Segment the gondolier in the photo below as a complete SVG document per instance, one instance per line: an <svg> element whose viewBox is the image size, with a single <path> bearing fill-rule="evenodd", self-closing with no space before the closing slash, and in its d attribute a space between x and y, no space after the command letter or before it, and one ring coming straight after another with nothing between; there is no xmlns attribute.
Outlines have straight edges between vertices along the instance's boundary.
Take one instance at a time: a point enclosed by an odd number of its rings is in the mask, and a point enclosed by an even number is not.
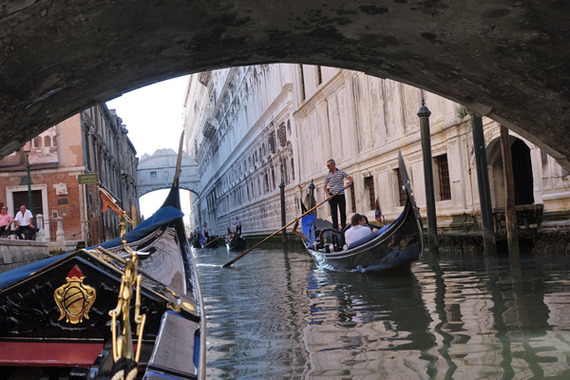
<svg viewBox="0 0 570 380"><path fill-rule="evenodd" d="M345 189L352 185L354 179L343 170L336 167L336 162L332 159L327 160L327 167L329 171L325 177L323 189L330 205L333 228L338 229L338 214L340 210L340 222L343 230L346 226L346 200L344 192ZM345 184L344 179L348 179L348 183Z"/></svg>

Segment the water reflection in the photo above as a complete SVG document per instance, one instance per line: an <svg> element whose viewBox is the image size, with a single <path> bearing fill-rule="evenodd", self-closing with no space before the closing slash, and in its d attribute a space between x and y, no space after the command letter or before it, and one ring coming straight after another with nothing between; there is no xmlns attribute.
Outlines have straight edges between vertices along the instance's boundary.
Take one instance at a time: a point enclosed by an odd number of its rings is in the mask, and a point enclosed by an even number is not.
<svg viewBox="0 0 570 380"><path fill-rule="evenodd" d="M311 313L307 325L303 331L303 342L310 358L311 369L307 376L311 378L352 378L367 379L394 378L395 373L400 378L427 378L426 367L436 360L435 356L427 354L427 350L435 345L434 336L427 331L430 321L428 312L424 306L418 281L411 271L401 272L396 275L381 276L375 275L360 275L326 272L314 269L308 276L308 294L311 301Z"/></svg>
<svg viewBox="0 0 570 380"><path fill-rule="evenodd" d="M409 271L386 275L327 272L316 268L310 256L302 250L257 249L228 269L220 266L235 256L221 248L196 250L207 316L207 370L209 379L541 379L569 379L570 372L570 259L563 257L534 258L522 257L518 261L472 256L434 257L427 255Z"/></svg>
<svg viewBox="0 0 570 380"><path fill-rule="evenodd" d="M548 377L567 378L570 374L567 359L569 349L568 344L570 335L556 330L568 331L568 319L552 318L559 308L551 299L561 300L558 290L550 287L552 276L559 277L561 273L568 273L568 266L565 258L559 258L558 265L545 268L539 259L524 259L517 263L509 263L508 259L464 257L451 259L439 260L432 258L421 263L414 270L421 284L424 301L433 321L428 328L435 333L437 344L428 352L442 358L434 369L433 377L450 379L455 378L503 378L540 379ZM566 311L570 300L565 299L561 302ZM566 282L564 292L569 290ZM560 287L559 281L554 287Z"/></svg>
<svg viewBox="0 0 570 380"><path fill-rule="evenodd" d="M306 252L263 250L245 258L229 270L213 266L200 268L208 312L208 333L210 344L208 363L214 378L369 379L512 379L570 378L569 362L570 324L570 287L568 258L554 258L544 261L538 258L521 258L517 263L504 259L471 256L439 257L427 256L410 271L387 275L333 273L317 269ZM222 264L230 257L226 252L214 251L207 255L199 254L200 260Z"/></svg>

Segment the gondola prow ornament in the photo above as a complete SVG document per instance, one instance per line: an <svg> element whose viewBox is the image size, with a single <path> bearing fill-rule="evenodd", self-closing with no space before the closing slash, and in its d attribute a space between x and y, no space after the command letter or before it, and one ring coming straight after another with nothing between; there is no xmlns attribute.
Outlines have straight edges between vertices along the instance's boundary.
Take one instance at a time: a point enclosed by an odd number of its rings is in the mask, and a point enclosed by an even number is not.
<svg viewBox="0 0 570 380"><path fill-rule="evenodd" d="M116 213L120 218L120 232L123 248L129 255L125 262L125 266L124 273L121 278L121 283L118 298L117 306L109 312L111 319L112 347L113 359L115 364L113 370L114 374L112 379L131 379L135 378L138 370L137 365L140 356L140 352L142 345L142 335L146 319L146 315L140 313L141 301L141 297L140 293L142 277L138 272L138 266L139 262L137 253L128 246L125 236L127 222L132 224L132 220L128 217L126 212L119 207L118 203L108 192L101 188L99 188L102 197L103 205L102 213L109 208ZM138 340L136 353L133 353L132 334L130 320L130 306L133 295L133 289L135 286L135 313L134 320L137 325L137 332ZM122 316L122 327L120 335L117 330L117 319Z"/></svg>

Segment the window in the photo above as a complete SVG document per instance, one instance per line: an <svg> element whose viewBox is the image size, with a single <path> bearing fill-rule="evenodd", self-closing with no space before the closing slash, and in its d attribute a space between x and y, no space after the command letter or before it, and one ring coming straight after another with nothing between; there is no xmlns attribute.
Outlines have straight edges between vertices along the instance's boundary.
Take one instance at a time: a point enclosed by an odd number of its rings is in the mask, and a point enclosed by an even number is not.
<svg viewBox="0 0 570 380"><path fill-rule="evenodd" d="M448 163L447 154L445 154L434 157L435 170L437 170L437 176L438 180L437 184L433 184L436 188L436 194L438 194L438 200L450 200L451 198L449 171Z"/></svg>
<svg viewBox="0 0 570 380"><path fill-rule="evenodd" d="M42 141L41 137L37 137L33 139L33 146L36 147L41 147L42 145Z"/></svg>
<svg viewBox="0 0 570 380"><path fill-rule="evenodd" d="M405 191L403 187L403 182L399 169L394 169L394 174L396 178L397 189L398 193L399 201L399 206L404 206L406 201L406 195Z"/></svg>
<svg viewBox="0 0 570 380"><path fill-rule="evenodd" d="M291 158L291 166L292 180L295 180L295 175L294 160L295 159Z"/></svg>
<svg viewBox="0 0 570 380"><path fill-rule="evenodd" d="M371 210L375 209L375 193L373 176L369 176L364 178L364 182L365 190L368 193L369 197L369 209Z"/></svg>
<svg viewBox="0 0 570 380"><path fill-rule="evenodd" d="M282 166L282 182L286 184L288 184L289 180L287 165L287 161L285 160L284 159Z"/></svg>
<svg viewBox="0 0 570 380"><path fill-rule="evenodd" d="M155 171L151 171L150 174L150 178L152 179L157 178L157 172Z"/></svg>
<svg viewBox="0 0 570 380"><path fill-rule="evenodd" d="M285 123L281 123L277 131L277 135L279 142L280 147L284 147L287 143L287 140L285 128Z"/></svg>
<svg viewBox="0 0 570 380"><path fill-rule="evenodd" d="M51 146L51 137L49 136L45 136L44 139L44 146L49 147Z"/></svg>
<svg viewBox="0 0 570 380"><path fill-rule="evenodd" d="M275 131L272 131L269 136L268 142L269 148L271 154L275 154L276 152L276 135Z"/></svg>
<svg viewBox="0 0 570 380"><path fill-rule="evenodd" d="M353 185L350 187L349 188L351 203L351 211L352 213L356 213L356 206L355 191L355 187L353 182Z"/></svg>

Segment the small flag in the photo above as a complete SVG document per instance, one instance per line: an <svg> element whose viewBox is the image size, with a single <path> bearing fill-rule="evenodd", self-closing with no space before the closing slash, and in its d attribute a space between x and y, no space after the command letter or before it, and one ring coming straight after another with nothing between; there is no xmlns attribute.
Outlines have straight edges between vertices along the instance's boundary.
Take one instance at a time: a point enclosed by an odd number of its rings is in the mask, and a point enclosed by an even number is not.
<svg viewBox="0 0 570 380"><path fill-rule="evenodd" d="M375 206L376 206L375 215L375 219L380 223L385 223L385 220L382 214L382 213L378 199L376 199Z"/></svg>
<svg viewBox="0 0 570 380"><path fill-rule="evenodd" d="M99 188L99 189L101 193L101 197L103 205L102 212L106 212L107 208L109 208L118 215L121 216L123 215L123 211L119 206L117 201L105 190L100 187Z"/></svg>

